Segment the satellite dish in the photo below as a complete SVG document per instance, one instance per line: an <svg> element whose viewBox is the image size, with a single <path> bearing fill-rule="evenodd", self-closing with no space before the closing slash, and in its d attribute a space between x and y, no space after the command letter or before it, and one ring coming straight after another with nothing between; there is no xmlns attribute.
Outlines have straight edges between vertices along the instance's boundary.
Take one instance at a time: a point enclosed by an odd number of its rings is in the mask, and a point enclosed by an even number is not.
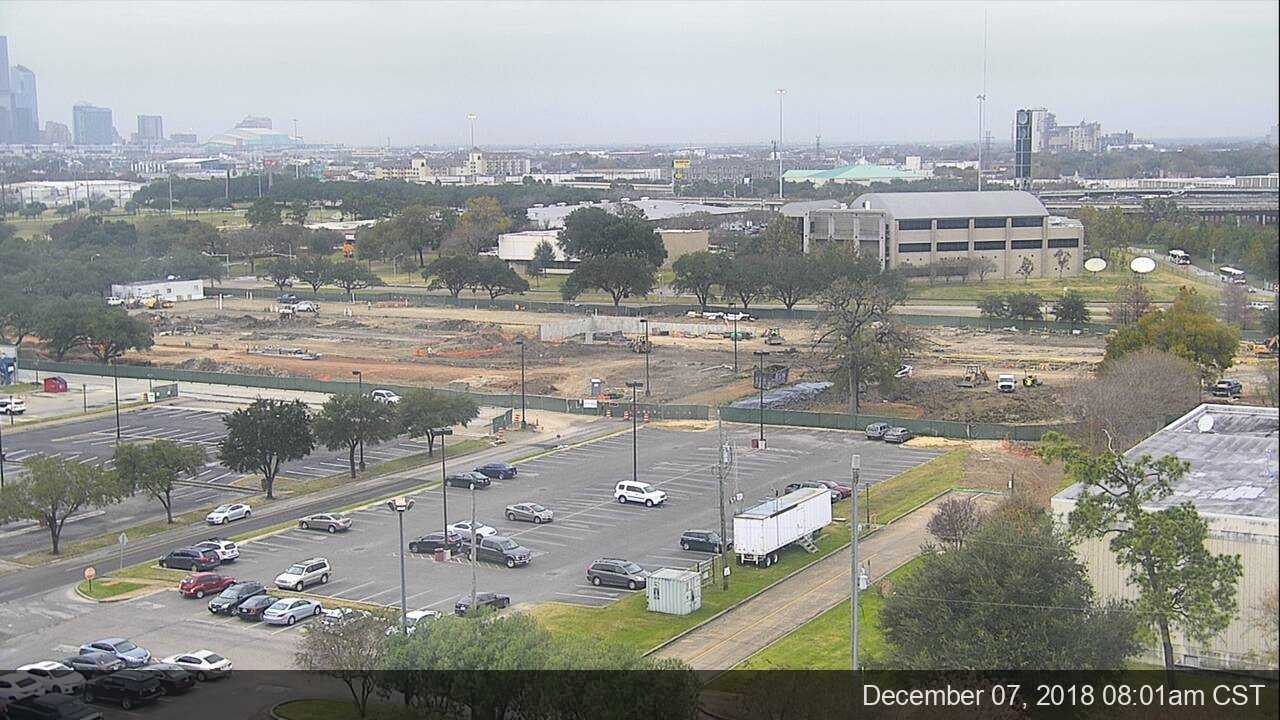
<svg viewBox="0 0 1280 720"><path fill-rule="evenodd" d="M1208 433L1212 431L1215 423L1215 417L1209 414L1205 414L1198 419L1197 426L1200 433Z"/></svg>
<svg viewBox="0 0 1280 720"><path fill-rule="evenodd" d="M1130 264L1130 269L1134 272L1140 274L1146 274L1156 270L1156 261L1152 258L1144 256L1134 257Z"/></svg>
<svg viewBox="0 0 1280 720"><path fill-rule="evenodd" d="M1090 272L1097 273L1103 271L1107 266L1107 262L1104 258L1098 257L1094 257L1085 261L1084 266L1085 269Z"/></svg>

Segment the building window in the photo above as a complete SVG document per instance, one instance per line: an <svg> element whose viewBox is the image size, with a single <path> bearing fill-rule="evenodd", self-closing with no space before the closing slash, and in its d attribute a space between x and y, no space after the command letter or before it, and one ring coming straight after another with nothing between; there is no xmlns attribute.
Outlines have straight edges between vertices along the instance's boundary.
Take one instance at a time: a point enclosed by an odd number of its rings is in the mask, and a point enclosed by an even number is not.
<svg viewBox="0 0 1280 720"><path fill-rule="evenodd" d="M926 243L900 243L898 247L899 253L909 253L930 252L931 247L930 243L924 242Z"/></svg>
<svg viewBox="0 0 1280 720"><path fill-rule="evenodd" d="M974 241L974 249L979 251L988 250L1006 250L1006 242L1003 240L994 241L988 240L986 241Z"/></svg>
<svg viewBox="0 0 1280 720"><path fill-rule="evenodd" d="M944 218L937 221L937 228L941 230L969 229L969 220L966 218Z"/></svg>
<svg viewBox="0 0 1280 720"><path fill-rule="evenodd" d="M899 231L910 230L931 230L931 221L927 219L918 220L902 220L898 221L898 227Z"/></svg>
<svg viewBox="0 0 1280 720"><path fill-rule="evenodd" d="M941 242L937 243L937 251L942 252L947 251L951 252L956 251L968 251L969 245L967 241L958 241L956 242Z"/></svg>
<svg viewBox="0 0 1280 720"><path fill-rule="evenodd" d="M1075 248L1079 246L1079 238L1061 238L1059 239L1049 239L1048 244L1048 248Z"/></svg>
<svg viewBox="0 0 1280 720"><path fill-rule="evenodd" d="M995 228L1005 228L1007 223L1007 219L1002 217L995 217L991 218L974 218L974 228L992 229Z"/></svg>
<svg viewBox="0 0 1280 720"><path fill-rule="evenodd" d="M1014 217L1012 220L1012 227L1018 228L1035 227L1043 227L1043 219L1040 217Z"/></svg>
<svg viewBox="0 0 1280 720"><path fill-rule="evenodd" d="M1024 249L1042 249L1042 239L1026 239L1020 240L1016 239L1011 241L1011 248L1015 250Z"/></svg>

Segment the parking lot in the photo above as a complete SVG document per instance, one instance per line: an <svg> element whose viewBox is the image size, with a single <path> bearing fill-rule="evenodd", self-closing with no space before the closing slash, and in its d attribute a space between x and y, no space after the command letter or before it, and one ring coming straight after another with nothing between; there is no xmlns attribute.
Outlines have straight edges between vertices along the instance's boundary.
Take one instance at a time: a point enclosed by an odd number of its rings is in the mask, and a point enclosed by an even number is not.
<svg viewBox="0 0 1280 720"><path fill-rule="evenodd" d="M639 478L668 492L668 504L654 508L616 503L612 493L616 481L631 478L631 432L554 452L519 464L520 476L474 491L476 518L533 551L530 566L513 568L481 562L475 568L478 590L510 594L514 605L552 600L600 607L628 593L625 589L591 586L584 577L587 564L600 557L626 558L648 569L691 566L710 555L679 548L679 534L686 529L717 529L719 516L716 471L717 434L642 427L638 435ZM349 600L388 604L399 604L398 530L394 512L378 504L353 513L354 528L336 535L296 528L241 544L241 560L226 569L237 577L268 582L293 562L325 556L334 567L331 581L310 591ZM848 480L850 455L860 453L862 480L880 482L936 456L939 451L882 444L854 433L768 428L768 451L746 450L755 429L734 428L729 437L738 449L726 476L726 498L742 493L743 501L729 505L727 517L740 507L753 505L794 480L818 478ZM454 601L471 590L472 565L462 558L442 563L422 554L407 556L407 601L411 609L451 610ZM439 488L413 495L417 505L405 515L405 542L444 526L444 495ZM506 505L523 501L539 502L555 511L555 521L542 525L506 521L502 513ZM448 488L448 522L470 518L473 493L465 489Z"/></svg>

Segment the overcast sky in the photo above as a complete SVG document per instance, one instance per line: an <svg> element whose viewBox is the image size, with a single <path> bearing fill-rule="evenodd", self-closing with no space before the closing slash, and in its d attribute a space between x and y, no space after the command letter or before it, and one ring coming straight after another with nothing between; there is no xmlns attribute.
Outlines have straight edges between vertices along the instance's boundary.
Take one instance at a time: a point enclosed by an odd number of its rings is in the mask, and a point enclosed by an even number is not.
<svg viewBox="0 0 1280 720"><path fill-rule="evenodd" d="M167 132L192 129L202 138L230 127L245 114L269 115L281 129L297 118L302 137L318 142L464 145L468 112L476 112L478 144L574 144L767 142L778 135L776 88L786 87L786 139L810 144L819 130L825 141L956 141L976 137L976 96L982 89L984 9L988 27L987 118L996 140L1007 141L1013 111L1020 106L1046 106L1064 123L1099 120L1106 131L1130 129L1144 137L1263 136L1277 119L1280 21L1277 2L761 3L250 3L0 1L0 33L9 36L10 64L25 64L37 74L41 119L70 123L71 104L83 100L112 108L122 137L135 130L137 113L162 114Z"/></svg>

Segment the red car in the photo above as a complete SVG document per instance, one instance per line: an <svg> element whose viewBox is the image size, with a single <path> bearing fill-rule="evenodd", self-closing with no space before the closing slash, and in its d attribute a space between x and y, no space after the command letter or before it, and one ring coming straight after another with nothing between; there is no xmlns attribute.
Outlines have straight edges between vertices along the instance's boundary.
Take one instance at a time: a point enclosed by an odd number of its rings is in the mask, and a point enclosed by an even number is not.
<svg viewBox="0 0 1280 720"><path fill-rule="evenodd" d="M843 484L831 480L821 479L816 482L818 482L839 494L839 499L846 499L850 497L852 493L852 486Z"/></svg>
<svg viewBox="0 0 1280 720"><path fill-rule="evenodd" d="M179 591L186 598L202 598L208 595L215 595L237 582L231 577L209 572L200 572L186 577L180 582Z"/></svg>

